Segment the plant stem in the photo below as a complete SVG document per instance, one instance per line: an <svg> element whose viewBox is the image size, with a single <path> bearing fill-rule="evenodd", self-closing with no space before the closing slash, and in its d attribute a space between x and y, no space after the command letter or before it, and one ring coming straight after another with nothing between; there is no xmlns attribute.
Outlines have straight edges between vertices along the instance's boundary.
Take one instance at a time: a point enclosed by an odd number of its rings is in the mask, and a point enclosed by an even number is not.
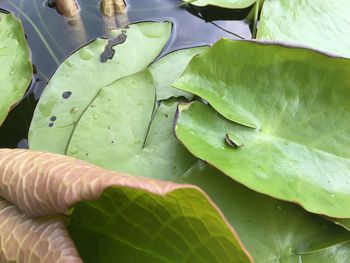
<svg viewBox="0 0 350 263"><path fill-rule="evenodd" d="M255 12L254 16L253 27L252 38L255 39L257 35L257 26L259 14L260 6L260 0L257 0L255 6Z"/></svg>
<svg viewBox="0 0 350 263"><path fill-rule="evenodd" d="M68 17L72 17L76 16L79 12L79 7L75 0L56 0L54 1L56 9L61 15Z"/></svg>

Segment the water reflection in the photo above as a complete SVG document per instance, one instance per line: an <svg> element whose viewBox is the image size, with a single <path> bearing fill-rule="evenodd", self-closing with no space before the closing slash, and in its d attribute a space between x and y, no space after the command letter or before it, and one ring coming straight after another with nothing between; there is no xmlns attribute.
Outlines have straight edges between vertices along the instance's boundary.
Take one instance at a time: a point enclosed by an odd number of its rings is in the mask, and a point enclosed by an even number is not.
<svg viewBox="0 0 350 263"><path fill-rule="evenodd" d="M25 145L22 138L26 138L31 118L37 101L50 78L61 62L73 52L83 45L98 37L106 37L106 33L104 20L99 11L99 0L79 1L81 9L81 21L84 28L84 34L82 38L80 32L72 32L76 24L59 15L55 10L46 6L43 0L0 0L0 8L10 11L16 14L22 21L32 55L32 61L35 66L36 72L29 94L10 114L0 130L0 147L16 147L20 141L21 146ZM222 37L231 38L240 38L234 35L236 34L243 38L251 38L251 34L247 23L241 20L244 16L240 17L241 13L227 13L227 11L201 9L197 10L191 9L187 10L184 4L178 0L126 0L129 22L171 20L174 25L173 34L169 43L164 52L165 53L182 48L193 46L212 44ZM215 20L216 25L207 21ZM230 21L222 20L228 18L232 19ZM208 14L214 16L208 19Z"/></svg>

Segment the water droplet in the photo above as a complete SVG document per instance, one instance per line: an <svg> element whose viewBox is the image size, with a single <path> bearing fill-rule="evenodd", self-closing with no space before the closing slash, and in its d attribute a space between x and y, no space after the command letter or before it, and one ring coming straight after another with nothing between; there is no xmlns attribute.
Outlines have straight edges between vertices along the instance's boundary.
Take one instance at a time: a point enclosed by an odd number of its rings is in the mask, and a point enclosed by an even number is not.
<svg viewBox="0 0 350 263"><path fill-rule="evenodd" d="M280 211L282 210L282 207L280 205L276 205L276 209Z"/></svg>
<svg viewBox="0 0 350 263"><path fill-rule="evenodd" d="M52 127L54 126L54 123L51 123L47 126Z"/></svg>
<svg viewBox="0 0 350 263"><path fill-rule="evenodd" d="M72 63L70 63L67 59L64 63L66 66L70 68L73 67Z"/></svg>
<svg viewBox="0 0 350 263"><path fill-rule="evenodd" d="M70 91L66 91L62 93L62 98L67 99L72 95L72 92Z"/></svg>
<svg viewBox="0 0 350 263"><path fill-rule="evenodd" d="M291 10L290 12L291 12L292 17L296 17L296 14L295 10Z"/></svg>
<svg viewBox="0 0 350 263"><path fill-rule="evenodd" d="M53 116L49 119L53 122L56 121L57 117L55 116Z"/></svg>
<svg viewBox="0 0 350 263"><path fill-rule="evenodd" d="M218 88L218 93L220 97L225 98L227 96L228 92L228 90L223 88L219 89Z"/></svg>
<svg viewBox="0 0 350 263"><path fill-rule="evenodd" d="M16 73L16 69L14 69L10 71L11 76L12 75Z"/></svg>
<svg viewBox="0 0 350 263"><path fill-rule="evenodd" d="M335 197L335 194L333 194L329 195L333 198Z"/></svg>
<svg viewBox="0 0 350 263"><path fill-rule="evenodd" d="M93 57L93 53L89 50L85 48L86 49L82 49L79 54L81 59L86 60L88 60L92 58Z"/></svg>
<svg viewBox="0 0 350 263"><path fill-rule="evenodd" d="M78 112L78 108L74 107L72 109L71 107L70 113L72 113L73 114Z"/></svg>
<svg viewBox="0 0 350 263"><path fill-rule="evenodd" d="M288 147L289 143L288 141L287 141L285 141L285 145L287 145Z"/></svg>
<svg viewBox="0 0 350 263"><path fill-rule="evenodd" d="M78 147L77 146L73 146L73 147L69 149L69 154L73 155L78 153L79 151Z"/></svg>
<svg viewBox="0 0 350 263"><path fill-rule="evenodd" d="M94 119L96 120L100 117L98 115L94 115L93 118Z"/></svg>

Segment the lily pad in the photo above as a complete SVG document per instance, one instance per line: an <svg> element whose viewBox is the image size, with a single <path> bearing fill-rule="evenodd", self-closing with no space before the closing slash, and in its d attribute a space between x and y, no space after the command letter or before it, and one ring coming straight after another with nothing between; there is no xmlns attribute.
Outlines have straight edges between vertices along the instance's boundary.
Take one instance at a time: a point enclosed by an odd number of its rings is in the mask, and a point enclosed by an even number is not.
<svg viewBox="0 0 350 263"><path fill-rule="evenodd" d="M348 150L350 126L345 120L350 119L350 61L346 59L330 57L314 51L277 45L240 41L222 40L202 55L193 59L183 75L175 84L176 87L199 96L208 101L219 114L208 106L198 103L181 107L176 127L176 135L194 155L209 162L234 179L254 190L280 199L298 203L309 211L334 217L350 218L350 155ZM242 146L232 147L232 141L236 142L237 138Z"/></svg>
<svg viewBox="0 0 350 263"><path fill-rule="evenodd" d="M16 214L23 213L20 217L41 217L42 221L49 220L53 215L66 214L68 218L68 228L84 262L112 262L117 260L124 262L183 262L187 261L204 262L229 262L233 259L240 263L251 262L250 257L237 238L234 231L214 204L199 188L189 185L183 185L111 172L79 160L59 155L21 150L0 149L0 195L17 207ZM12 247L19 243L28 245L28 237L33 241L42 238L43 245L50 244L50 238L61 233L61 226L53 225L47 229L43 227L29 237L27 231L20 231L15 239L9 240L4 249L5 254L11 253ZM13 220L12 215L7 216L0 200L0 215L3 219L1 225L10 228L35 230L36 225L30 220L26 221L26 225L17 225L24 220L13 221L13 225L9 224L9 220ZM63 247L54 241L53 247L44 246L37 255L43 263L47 253L56 252L59 255L72 253L72 249L55 252ZM15 232L0 231L1 240ZM15 260L23 255L20 245ZM63 262L82 262L72 258ZM51 234L44 231L51 230ZM60 241L65 240L61 236Z"/></svg>
<svg viewBox="0 0 350 263"><path fill-rule="evenodd" d="M36 146L43 150L52 151L51 145L55 145L56 148L67 145L63 153L114 170L126 172L130 174L146 176L154 178L170 179L183 174L197 160L173 137L173 121L178 101L175 99L165 100L171 97L178 97L191 98L191 94L179 91L170 85L183 71L192 57L204 51L208 47L197 47L177 51L169 54L152 64L148 70L121 79L102 88L77 120L70 132L69 138L61 138L57 135L50 139L50 144L43 140ZM56 113L55 127L62 114ZM46 126L48 127L52 121L46 118ZM40 100L39 108L45 101ZM157 105L156 100L161 101ZM32 127L38 125L32 123ZM33 122L38 122L34 118Z"/></svg>
<svg viewBox="0 0 350 263"><path fill-rule="evenodd" d="M251 6L258 0L182 0L185 2L200 7L212 5L210 6L216 6L225 8L240 9L246 8Z"/></svg>
<svg viewBox="0 0 350 263"><path fill-rule="evenodd" d="M207 49L207 46L197 47L184 49L176 51L166 55L157 61L148 68L152 74L157 91L157 101L168 99L172 97L184 97L188 99L192 99L193 95L189 93L178 90L172 87L171 84L181 75L188 64L192 57L201 53Z"/></svg>
<svg viewBox="0 0 350 263"><path fill-rule="evenodd" d="M159 54L162 50L167 42L171 31L171 23L167 22L146 22L130 25L128 29L120 30L119 34L124 34L126 38L125 42L114 47L115 54L112 59L108 59L104 64L101 60L101 55L104 51L108 41L104 39L98 39L81 49L69 57L59 68L50 81L44 92L36 109L33 119L29 134L29 142L31 149L40 150L44 150L57 153L64 154L68 146L67 144L74 129L76 123L92 101L98 94L101 89L117 80L145 69ZM59 143L55 140L53 138L59 139Z"/></svg>
<svg viewBox="0 0 350 263"><path fill-rule="evenodd" d="M128 173L134 175L138 175L169 180L183 174L197 161L176 139L173 135L173 122L178 102L174 99L156 104L156 89L150 71L145 71L118 81L102 90L82 116L76 126L68 147L67 155L82 159L109 169Z"/></svg>
<svg viewBox="0 0 350 263"><path fill-rule="evenodd" d="M319 0L282 0L276 1L272 0L268 0L264 3L259 24L257 38L262 39L269 39L289 42L310 47L312 48L335 53L341 56L350 57L350 37L349 33L350 23L350 4L349 0L323 1L321 5Z"/></svg>
<svg viewBox="0 0 350 263"><path fill-rule="evenodd" d="M0 125L2 124L11 108L22 98L30 83L32 76L32 65L30 61L30 55L21 23L13 14L0 14L0 84Z"/></svg>
<svg viewBox="0 0 350 263"><path fill-rule="evenodd" d="M202 162L198 162L192 169L178 179L178 182L195 184L207 192L222 211L231 225L235 228L243 243L250 253L256 263L265 262L284 262L295 263L304 262L345 263L350 257L350 233L343 229L315 215L310 214L296 205L278 200L255 192L234 181L216 169Z"/></svg>

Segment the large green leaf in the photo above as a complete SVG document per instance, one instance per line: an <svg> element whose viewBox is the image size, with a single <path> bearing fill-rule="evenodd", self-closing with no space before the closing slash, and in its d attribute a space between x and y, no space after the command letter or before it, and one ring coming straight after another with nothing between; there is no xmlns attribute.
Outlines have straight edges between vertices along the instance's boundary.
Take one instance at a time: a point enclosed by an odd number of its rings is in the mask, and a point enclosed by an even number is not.
<svg viewBox="0 0 350 263"><path fill-rule="evenodd" d="M11 14L0 14L0 84L0 125L2 124L12 106L20 100L23 96L28 87L32 77L32 66L30 61L30 57L21 22Z"/></svg>
<svg viewBox="0 0 350 263"><path fill-rule="evenodd" d="M292 263L309 262L315 262L336 263L347 262L350 257L350 233L319 217L308 213L296 205L285 202L254 192L232 180L217 170L199 161L196 165L183 176L178 179L179 182L195 184L207 192L223 212L228 220L235 229L246 247L253 257L256 263L265 262L288 262Z"/></svg>
<svg viewBox="0 0 350 263"><path fill-rule="evenodd" d="M102 88L91 101L80 117L76 121L67 141L58 136L51 138L49 146L45 140L39 141L37 145L41 150L52 151L51 146L59 147L63 144L67 144L67 149L64 153L71 156L86 160L112 170L122 171L136 175L141 175L156 178L169 179L183 174L197 160L179 144L172 134L173 117L178 103L175 99L164 101L171 97L189 97L193 95L173 89L170 85L182 72L192 57L206 49L207 46L176 51L162 58L150 66L149 70L123 78ZM62 117L56 113L57 120ZM156 105L157 99L162 101ZM46 119L47 125L50 120Z"/></svg>
<svg viewBox="0 0 350 263"><path fill-rule="evenodd" d="M350 36L349 32L350 24L350 2L347 0L325 1L313 0L281 0L277 1L273 0L267 0L264 4L259 25L257 38L264 39L270 39L295 43L308 46L313 48L331 52L346 57L350 57Z"/></svg>
<svg viewBox="0 0 350 263"><path fill-rule="evenodd" d="M220 212L212 202L199 188L189 185L183 185L111 172L79 160L59 155L21 150L0 149L0 195L17 207L17 209L0 199L0 212L1 224L6 230L0 232L0 242L6 240L6 246L0 248L0 255L13 255L13 248L19 251L11 260L17 259L28 253L28 246L36 249L37 262L49 262L45 255L56 254L51 259L66 257L57 262L81 262L74 258L74 248L62 229L62 224L57 224L52 215L67 214L69 230L84 262L183 262L250 262L250 257L242 247L234 231ZM27 217L41 217L41 225L39 220L28 220ZM34 244L27 241L42 241L42 244ZM24 258L23 262L34 262L29 258ZM8 229L16 229L16 231L5 231ZM58 234L63 234L61 238L57 238ZM71 261L66 258L72 256Z"/></svg>
<svg viewBox="0 0 350 263"><path fill-rule="evenodd" d="M223 210L230 223L239 229L241 237L255 258L257 262L285 258L293 262L306 258L308 253L316 254L312 258L321 257L316 251L320 250L324 253L337 247L344 249L346 256L350 254L349 249L341 247L340 242L349 240L350 236L347 232L320 218L310 215L296 206L254 193L235 183L213 169L206 170L194 165L196 161L173 137L173 118L177 100L163 101L157 110L153 110L155 102L155 88L149 72L145 71L122 79L103 89L83 115L78 124L70 142L68 154L111 169L127 172L131 174L196 184L204 188ZM119 207L117 202L128 203L131 198L137 198L137 193L130 193L124 190L123 193L115 193L111 190L103 195L99 201L87 204L83 203L74 210L76 218L72 219L71 232L77 244L82 244L79 251L87 251L83 258L95 262L97 256L108 258L111 254L105 252L106 242L122 232L125 241L133 240L126 231L120 232L118 225L100 226L99 222L108 220L94 215L103 208L102 213L107 219L111 215L112 207ZM134 205L114 215L119 219L123 217L125 211L130 225L144 217L134 213ZM97 248L84 240L94 240L100 244ZM104 233L105 237L101 239L92 230L99 233ZM160 249L167 250L168 244L162 244ZM261 240L265 240L268 235L268 243L261 245ZM149 242L138 238L138 244ZM122 251L128 251L129 247L121 246ZM192 204L193 210L197 211L196 204ZM143 198L137 205L143 206ZM118 230L111 234L110 228ZM213 262L209 256L207 262ZM256 217L257 213L265 216ZM270 221L269 228L265 223ZM115 250L116 255L121 250ZM155 212L150 208L149 213ZM175 247L181 251L182 247ZM119 244L120 240L114 241ZM332 256L337 254L333 251Z"/></svg>
<svg viewBox="0 0 350 263"><path fill-rule="evenodd" d="M67 155L86 160L90 162L113 170L155 178L170 179L175 178L188 170L196 160L172 135L174 117L178 102L174 99L160 103L159 108L156 104L156 91L151 75L148 70L120 80L109 86L104 88L92 102L90 106L84 113L77 124L69 144Z"/></svg>
<svg viewBox="0 0 350 263"><path fill-rule="evenodd" d="M254 4L257 0L183 0L184 2L189 3L193 5L202 7L203 6L207 6L209 5L221 7L225 8L240 9L246 8Z"/></svg>
<svg viewBox="0 0 350 263"><path fill-rule="evenodd" d="M125 42L114 47L115 54L111 60L108 60L104 63L101 62L101 55L104 51L108 40L102 39L98 39L78 51L69 57L59 68L50 81L44 92L36 109L30 130L29 137L30 148L38 150L45 150L57 153L65 153L69 139L76 123L92 101L103 87L121 78L138 72L146 68L159 54L165 45L169 37L171 29L171 23L167 22L158 23L150 22L145 22L136 24L130 25L128 29L123 29L120 33L125 34L127 38Z"/></svg>
<svg viewBox="0 0 350 263"><path fill-rule="evenodd" d="M224 118L207 106L200 104L181 107L180 116L176 128L177 136L195 156L207 161L234 179L257 191L281 199L299 203L309 211L335 217L350 217L350 154L348 150L350 126L345 120L350 119L350 60L330 57L323 54L305 49L251 42L222 40L207 52L193 59L183 76L175 83L176 87L195 94L208 101Z"/></svg>

